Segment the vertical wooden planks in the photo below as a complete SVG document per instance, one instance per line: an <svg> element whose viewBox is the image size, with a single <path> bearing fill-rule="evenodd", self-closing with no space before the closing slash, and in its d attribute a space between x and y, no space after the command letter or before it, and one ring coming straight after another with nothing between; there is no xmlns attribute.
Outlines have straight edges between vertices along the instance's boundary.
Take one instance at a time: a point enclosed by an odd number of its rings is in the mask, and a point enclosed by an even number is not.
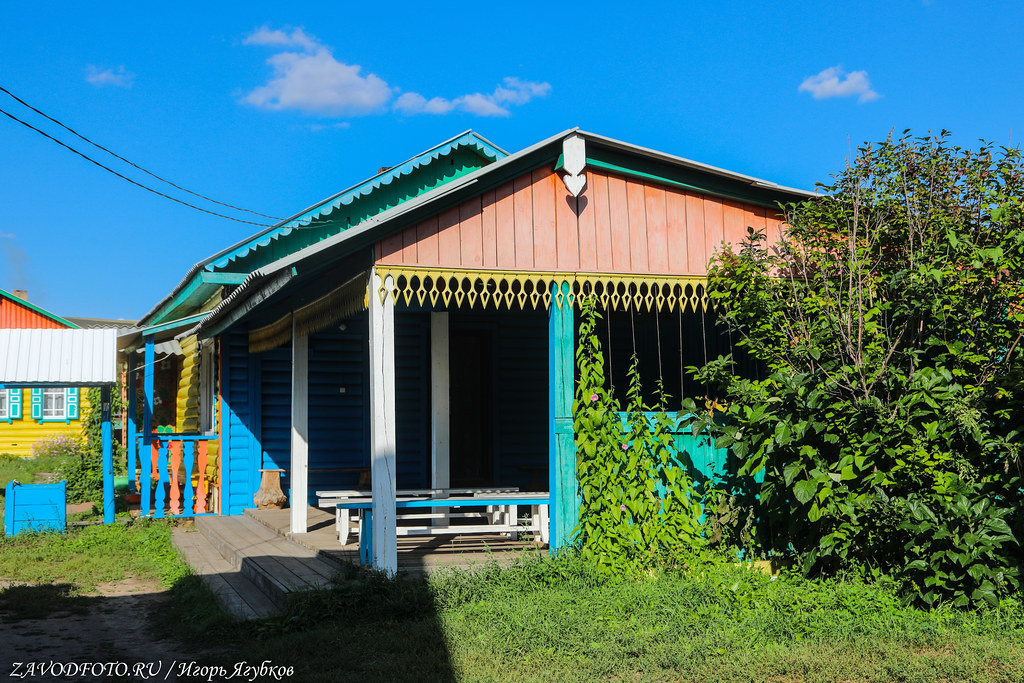
<svg viewBox="0 0 1024 683"><path fill-rule="evenodd" d="M598 256L598 241L595 214L594 198L592 186L593 174L588 174L587 183L583 191L576 200L579 259L579 268L583 271L596 271L600 270ZM567 194L567 202L570 195Z"/></svg>
<svg viewBox="0 0 1024 683"><path fill-rule="evenodd" d="M541 270L555 270L558 262L555 217L555 192L553 182L556 177L545 169L536 169L532 175L532 185L533 249L534 254L533 263L534 267Z"/></svg>
<svg viewBox="0 0 1024 683"><path fill-rule="evenodd" d="M687 257L688 253L687 232L686 199L685 194L674 190L666 191L666 238L668 254L668 266L670 273L679 274L687 273L689 269Z"/></svg>
<svg viewBox="0 0 1024 683"><path fill-rule="evenodd" d="M599 174L588 170L587 190L585 195L589 200L588 210L593 212L597 261L597 270L602 271L613 271L612 229L608 193L608 177L604 174Z"/></svg>
<svg viewBox="0 0 1024 683"><path fill-rule="evenodd" d="M576 214L576 209L579 199L568 192L557 175L552 175L555 192L555 209L557 260L557 269L572 272L581 269L580 246L581 239L579 221Z"/></svg>
<svg viewBox="0 0 1024 683"><path fill-rule="evenodd" d="M415 262L421 265L439 265L438 224L438 217L432 217L417 225L416 230L416 235L417 243L416 247L418 260Z"/></svg>
<svg viewBox="0 0 1024 683"><path fill-rule="evenodd" d="M418 263L418 253L417 249L418 239L418 226L413 226L403 230L403 242L402 263L408 264L413 263Z"/></svg>
<svg viewBox="0 0 1024 683"><path fill-rule="evenodd" d="M644 191L644 185L640 182L631 180L626 182L626 194L628 218L629 242L631 271L640 273L648 272L647 224Z"/></svg>
<svg viewBox="0 0 1024 683"><path fill-rule="evenodd" d="M438 216L438 227L437 231L439 264L448 265L459 265L461 260L460 212L458 206L443 212Z"/></svg>
<svg viewBox="0 0 1024 683"><path fill-rule="evenodd" d="M481 234L482 256L482 266L486 268L495 268L497 264L496 205L495 191L488 191L481 196Z"/></svg>
<svg viewBox="0 0 1024 683"><path fill-rule="evenodd" d="M657 273L668 273L668 240L666 206L666 193L663 188L651 185L644 185L644 194L647 234L648 272Z"/></svg>
<svg viewBox="0 0 1024 683"><path fill-rule="evenodd" d="M534 268L534 236L533 215L532 176L528 174L515 179L513 183L513 193L512 197L515 232L515 261L514 268Z"/></svg>
<svg viewBox="0 0 1024 683"><path fill-rule="evenodd" d="M745 217L742 204L731 200L725 200L723 208L723 222L724 238L727 243L731 245L734 251L738 251L738 245L742 243L746 236L746 228Z"/></svg>
<svg viewBox="0 0 1024 683"><path fill-rule="evenodd" d="M496 263L498 268L505 269L514 268L516 263L515 252L516 241L514 211L513 183L506 183L495 190L495 207Z"/></svg>
<svg viewBox="0 0 1024 683"><path fill-rule="evenodd" d="M627 208L626 183L624 179L614 176L608 176L608 193L609 215L612 240L612 270L619 272L630 272L631 266L629 217Z"/></svg>
<svg viewBox="0 0 1024 683"><path fill-rule="evenodd" d="M779 211L589 169L583 192L575 198L565 190L558 175L547 168L539 168L377 243L379 262L411 265L537 271L705 275L709 260L724 242L736 248L746 237L748 226L767 233L769 246L778 242L783 218Z"/></svg>
<svg viewBox="0 0 1024 683"><path fill-rule="evenodd" d="M401 263L403 258L404 242L404 233L407 231L403 231L390 235L376 244L377 261L392 264Z"/></svg>
<svg viewBox="0 0 1024 683"><path fill-rule="evenodd" d="M482 231L481 198L477 197L461 204L459 208L460 234L461 238L460 243L461 253L460 260L462 267L471 268L477 268L483 266L483 238Z"/></svg>
<svg viewBox="0 0 1024 683"><path fill-rule="evenodd" d="M689 274L700 275L706 273L707 259L705 248L703 205L703 199L699 194L686 193L687 235L687 268Z"/></svg>
<svg viewBox="0 0 1024 683"><path fill-rule="evenodd" d="M708 260L721 248L721 244L725 238L724 231L723 201L717 198L705 197L704 203L705 260L703 273L707 270Z"/></svg>
<svg viewBox="0 0 1024 683"><path fill-rule="evenodd" d="M772 209L766 210L766 232L767 240L766 245L771 246L776 244L782 239L783 219L783 215Z"/></svg>

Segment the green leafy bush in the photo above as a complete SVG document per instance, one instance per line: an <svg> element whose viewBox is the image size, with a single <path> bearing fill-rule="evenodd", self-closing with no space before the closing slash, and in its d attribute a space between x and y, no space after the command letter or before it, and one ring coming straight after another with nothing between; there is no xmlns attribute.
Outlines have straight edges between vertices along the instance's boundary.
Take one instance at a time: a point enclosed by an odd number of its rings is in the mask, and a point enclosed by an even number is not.
<svg viewBox="0 0 1024 683"><path fill-rule="evenodd" d="M101 459L86 447L80 439L65 434L43 437L32 446L33 457L52 460L57 477L67 482L67 497L69 502L85 502L101 498L103 484Z"/></svg>
<svg viewBox="0 0 1024 683"><path fill-rule="evenodd" d="M709 275L709 295L748 353L765 364L765 379L755 380L736 375L727 356L697 372L702 380L723 386L729 404L725 416L696 415L691 428L713 435L743 461L739 474L764 476L757 505L759 542L771 552L797 554L807 572L831 573L851 567L898 576L908 597L927 603L977 604L1018 589L1022 539L1022 381L1024 377L1024 165L1018 150L966 150L948 145L946 134L933 138L905 137L862 148L854 164L841 173L820 199L786 207L788 224L780 242L771 248L753 230L738 253L728 249L715 256Z"/></svg>

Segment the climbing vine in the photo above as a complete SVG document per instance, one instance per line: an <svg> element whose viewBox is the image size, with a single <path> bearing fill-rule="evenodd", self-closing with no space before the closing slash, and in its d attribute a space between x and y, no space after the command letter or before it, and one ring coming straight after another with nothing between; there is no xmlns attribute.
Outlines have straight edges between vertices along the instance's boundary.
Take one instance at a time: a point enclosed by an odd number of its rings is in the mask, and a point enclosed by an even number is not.
<svg viewBox="0 0 1024 683"><path fill-rule="evenodd" d="M636 356L632 359L628 373L628 408L624 416L606 381L605 362L597 332L597 321L601 319L595 298L581 300L581 320L576 358L579 378L573 412L577 457L577 474L581 495L577 540L582 555L604 572L642 572L665 558L684 552L701 542L700 502L673 438L674 419L664 411L665 395L659 381L655 406L644 404Z"/></svg>

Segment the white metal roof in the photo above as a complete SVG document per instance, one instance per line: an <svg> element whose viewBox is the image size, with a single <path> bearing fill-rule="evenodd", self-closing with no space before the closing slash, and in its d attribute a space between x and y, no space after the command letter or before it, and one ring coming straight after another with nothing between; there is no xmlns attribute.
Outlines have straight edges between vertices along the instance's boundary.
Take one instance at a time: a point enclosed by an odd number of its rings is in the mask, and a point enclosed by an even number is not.
<svg viewBox="0 0 1024 683"><path fill-rule="evenodd" d="M96 385L116 382L116 329L0 329L0 384L31 384Z"/></svg>

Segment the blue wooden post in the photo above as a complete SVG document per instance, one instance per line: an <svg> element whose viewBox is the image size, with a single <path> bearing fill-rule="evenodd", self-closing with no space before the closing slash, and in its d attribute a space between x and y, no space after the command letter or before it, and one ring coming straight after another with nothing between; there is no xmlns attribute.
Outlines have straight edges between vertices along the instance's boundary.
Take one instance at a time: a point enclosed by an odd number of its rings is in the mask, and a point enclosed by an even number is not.
<svg viewBox="0 0 1024 683"><path fill-rule="evenodd" d="M560 306L554 291L549 310L549 405L550 427L549 450L550 522L549 546L552 553L571 543L573 530L577 523L579 510L572 408L574 389L574 313L571 298L571 284L562 281L558 286L562 295Z"/></svg>
<svg viewBox="0 0 1024 683"><path fill-rule="evenodd" d="M136 440L137 430L137 417L136 412L137 408L136 385L136 366L135 351L128 353L125 387L127 397L126 418L123 422L123 427L126 431L127 451L127 471L129 483L129 490L133 490L137 475L138 453Z"/></svg>
<svg viewBox="0 0 1024 683"><path fill-rule="evenodd" d="M155 347L154 338L151 334L145 338L144 371L144 401L143 424L143 449L139 454L141 466L140 482L141 486L141 499L140 514L147 517L151 511L151 491L152 487L151 470L151 454L154 395L154 379Z"/></svg>
<svg viewBox="0 0 1024 683"><path fill-rule="evenodd" d="M229 456L232 433L234 412L231 408L229 401L231 387L230 382L230 363L228 358L231 348L228 337L223 335L218 342L218 350L217 357L220 370L219 374L221 383L220 394L221 409L219 412L221 441L219 445L220 485L220 515L231 515L230 502L230 463Z"/></svg>
<svg viewBox="0 0 1024 683"><path fill-rule="evenodd" d="M114 481L112 445L111 412L111 385L104 385L101 389L101 432L104 502L104 522L108 524L113 523L115 518Z"/></svg>

